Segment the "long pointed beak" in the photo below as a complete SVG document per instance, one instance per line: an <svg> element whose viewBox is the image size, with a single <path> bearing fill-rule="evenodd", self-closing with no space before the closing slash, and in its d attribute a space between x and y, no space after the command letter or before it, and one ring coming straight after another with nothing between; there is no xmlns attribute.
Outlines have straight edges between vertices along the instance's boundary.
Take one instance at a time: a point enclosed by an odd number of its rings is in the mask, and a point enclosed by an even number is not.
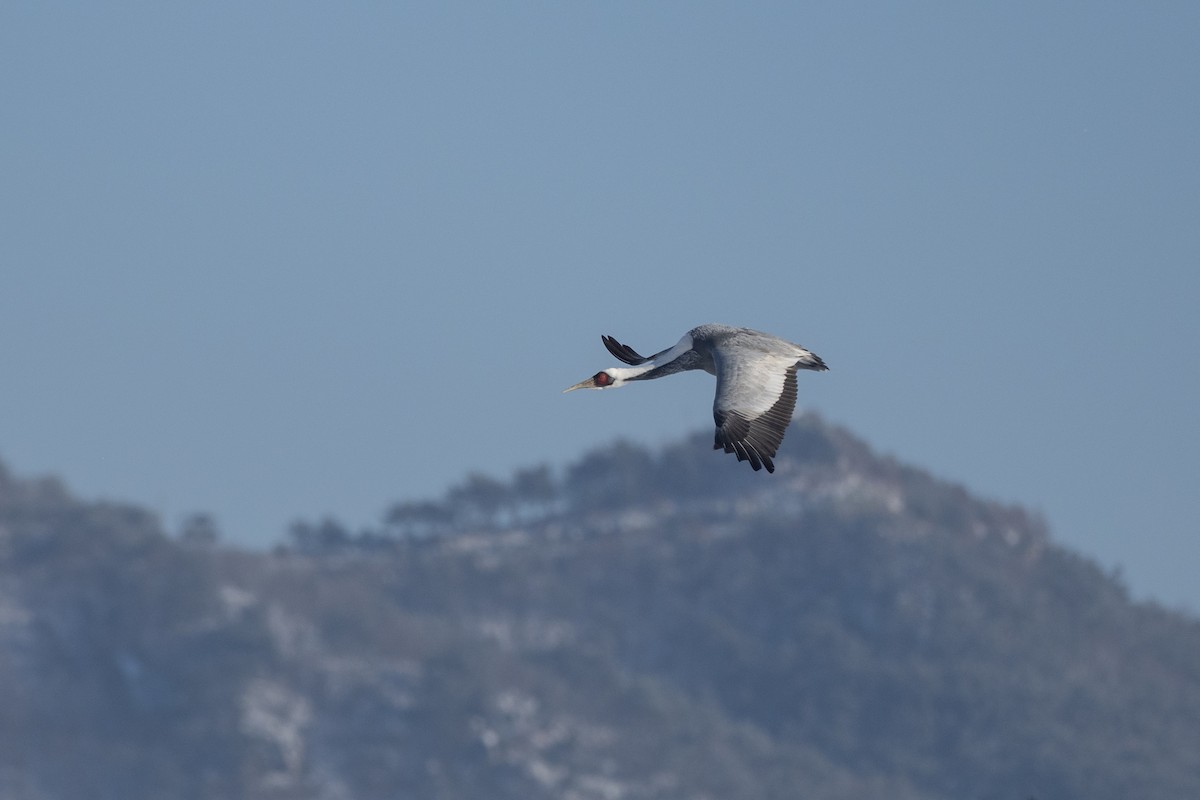
<svg viewBox="0 0 1200 800"><path fill-rule="evenodd" d="M565 393L578 389L593 388L597 388L594 377L590 377L562 391Z"/></svg>

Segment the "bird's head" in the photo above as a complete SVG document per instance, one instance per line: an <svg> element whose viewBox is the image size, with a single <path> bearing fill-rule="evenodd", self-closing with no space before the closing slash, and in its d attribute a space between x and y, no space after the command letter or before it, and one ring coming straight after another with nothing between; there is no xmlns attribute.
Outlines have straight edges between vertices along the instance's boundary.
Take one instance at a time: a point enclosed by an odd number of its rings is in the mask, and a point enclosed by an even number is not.
<svg viewBox="0 0 1200 800"><path fill-rule="evenodd" d="M564 390L564 393L579 389L597 389L612 388L623 384L625 380L622 375L616 374L619 371L615 368L599 372L592 376Z"/></svg>

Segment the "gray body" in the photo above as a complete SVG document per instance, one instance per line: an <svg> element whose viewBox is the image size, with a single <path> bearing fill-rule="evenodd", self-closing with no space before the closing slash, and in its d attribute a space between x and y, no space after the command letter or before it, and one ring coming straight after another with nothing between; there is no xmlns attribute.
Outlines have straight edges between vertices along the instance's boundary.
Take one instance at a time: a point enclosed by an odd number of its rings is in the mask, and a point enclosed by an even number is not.
<svg viewBox="0 0 1200 800"><path fill-rule="evenodd" d="M799 345L752 329L711 324L694 327L674 346L647 358L609 336L601 337L609 352L631 367L606 370L571 388L611 388L631 381L652 379L684 371L700 369L717 376L717 387L713 410L716 427L714 446L749 462L755 471L765 466L770 473L774 471L773 461L795 407L797 369L827 370L821 358Z"/></svg>

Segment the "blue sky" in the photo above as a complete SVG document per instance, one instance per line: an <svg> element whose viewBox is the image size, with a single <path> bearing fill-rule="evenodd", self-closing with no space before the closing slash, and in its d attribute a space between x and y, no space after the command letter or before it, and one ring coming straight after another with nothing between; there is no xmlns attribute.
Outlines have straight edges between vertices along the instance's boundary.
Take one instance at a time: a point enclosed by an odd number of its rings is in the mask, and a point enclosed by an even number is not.
<svg viewBox="0 0 1200 800"><path fill-rule="evenodd" d="M1200 6L1190 3L803 4L799 3L212 4L7 4L0 11L0 456L19 474L58 474L85 497L126 500L157 509L170 529L191 511L212 511L227 538L256 546L278 541L290 520L332 513L353 526L372 523L393 500L438 495L473 469L500 475L543 460L561 465L618 436L657 445L711 424L712 379L696 373L615 392L560 394L561 389L613 362L598 342L608 332L644 351L663 348L703 321L752 326L801 342L826 358L832 372L803 377L800 404L864 436L873 446L993 498L1021 503L1045 515L1058 539L1122 571L1136 594L1200 610L1198 315L1200 292Z"/></svg>

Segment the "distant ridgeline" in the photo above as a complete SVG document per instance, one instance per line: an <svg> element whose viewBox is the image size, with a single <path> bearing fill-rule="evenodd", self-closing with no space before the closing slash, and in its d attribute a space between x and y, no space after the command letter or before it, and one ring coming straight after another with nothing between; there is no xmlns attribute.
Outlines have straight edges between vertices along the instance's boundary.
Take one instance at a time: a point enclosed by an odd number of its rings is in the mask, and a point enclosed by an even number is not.
<svg viewBox="0 0 1200 800"><path fill-rule="evenodd" d="M129 506L79 503L56 480L18 480L0 467L0 798L465 798L896 798L903 800L1200 797L1200 622L1130 598L1116 579L1050 541L1041 523L1018 508L987 502L914 468L878 456L853 436L810 415L794 422L772 477L713 454L706 434L654 452L624 442L602 448L561 472L536 466L504 480L471 474L439 500L399 502L373 530L352 532L333 520L297 523L273 554L249 553L221 545L211 520L197 516L179 538L164 535L153 516Z"/></svg>
<svg viewBox="0 0 1200 800"><path fill-rule="evenodd" d="M574 533L611 529L683 516L700 518L707 523L750 515L793 519L801 512L838 508L869 516L877 511L886 532L908 538L947 528L979 538L998 536L1010 547L1041 548L1046 542L1044 525L1019 508L972 499L964 489L935 479L925 472L879 456L845 430L827 425L814 415L805 415L792 424L776 476L759 475L733 461L713 456L710 434L698 434L656 453L624 440L592 452L566 469L561 478L546 464L519 470L507 481L476 472L448 490L443 498L398 502L389 509L378 527L353 532L335 519L294 522L289 531L289 548L308 554L338 552L350 548L394 547L398 541L445 535L540 529L569 523Z"/></svg>

